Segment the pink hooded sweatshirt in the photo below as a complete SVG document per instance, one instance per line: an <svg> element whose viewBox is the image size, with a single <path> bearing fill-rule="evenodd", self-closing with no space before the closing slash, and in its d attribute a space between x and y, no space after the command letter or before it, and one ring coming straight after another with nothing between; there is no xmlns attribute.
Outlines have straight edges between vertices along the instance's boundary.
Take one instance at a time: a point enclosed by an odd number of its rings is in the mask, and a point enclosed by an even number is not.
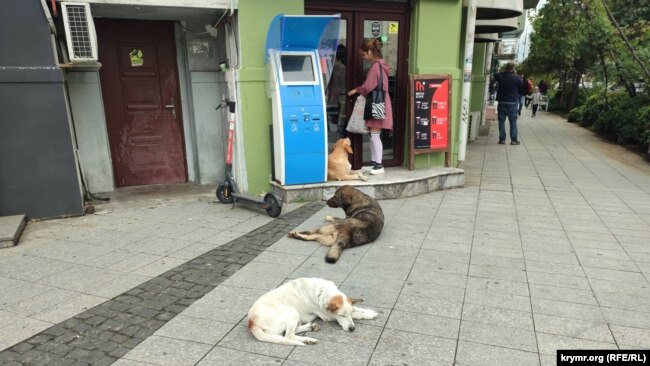
<svg viewBox="0 0 650 366"><path fill-rule="evenodd" d="M357 92L362 95L367 97L369 93L373 91L377 87L379 78L379 67L383 67L382 74L383 78L382 85L382 89L384 90L385 102L385 108L386 118L382 120L366 120L366 126L370 128L379 128L392 130L393 126L392 106L390 96L388 90L388 74L391 68L383 59L375 61L368 72L366 79L362 85L356 88Z"/></svg>

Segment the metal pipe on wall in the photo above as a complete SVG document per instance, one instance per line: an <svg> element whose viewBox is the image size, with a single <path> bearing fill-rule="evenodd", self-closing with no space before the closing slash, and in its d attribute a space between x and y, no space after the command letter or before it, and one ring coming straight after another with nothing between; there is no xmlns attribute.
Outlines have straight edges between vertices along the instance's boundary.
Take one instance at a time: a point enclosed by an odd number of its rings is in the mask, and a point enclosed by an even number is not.
<svg viewBox="0 0 650 366"><path fill-rule="evenodd" d="M485 84L482 107L481 112L482 110L481 126L484 126L486 122L486 108L490 97L489 92L489 86L491 79L491 62L493 54L494 47L494 43L490 42L487 46L486 59L484 65L485 65L484 74L486 79Z"/></svg>
<svg viewBox="0 0 650 366"><path fill-rule="evenodd" d="M477 0L468 0L465 41L463 76L461 111L461 118L459 128L459 138L458 161L464 161L465 159L468 136L469 102L470 92L471 88L472 72L474 37L476 18Z"/></svg>

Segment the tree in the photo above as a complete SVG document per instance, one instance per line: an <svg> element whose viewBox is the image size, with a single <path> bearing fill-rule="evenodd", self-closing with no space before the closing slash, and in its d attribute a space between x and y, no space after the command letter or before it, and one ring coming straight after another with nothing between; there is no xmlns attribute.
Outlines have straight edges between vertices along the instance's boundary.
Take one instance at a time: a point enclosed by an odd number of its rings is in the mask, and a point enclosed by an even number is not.
<svg viewBox="0 0 650 366"><path fill-rule="evenodd" d="M592 56L585 50L584 45L588 43L581 12L574 1L556 0L551 0L540 10L539 14L533 21L533 34L531 34L531 48L526 65L533 73L550 72L558 77L560 90L560 104L564 106L569 91L568 101L569 108L575 103L577 92L582 76L592 61Z"/></svg>
<svg viewBox="0 0 650 366"><path fill-rule="evenodd" d="M531 36L531 51L524 65L527 70L536 74L554 74L562 90L560 104L565 105L569 110L575 105L580 83L586 74L604 84L605 99L611 74L615 75L619 84L625 87L631 97L636 94L635 83L644 80L650 83L650 75L644 62L650 59L650 0L550 0L532 21L534 32Z"/></svg>
<svg viewBox="0 0 650 366"><path fill-rule="evenodd" d="M630 51L631 54L634 59L639 65L643 71L646 77L646 80L650 80L650 71L646 67L644 63L639 58L634 48L630 43L624 32L616 20L614 16L607 5L606 0L602 0L602 3L605 10L612 23L620 34L621 38Z"/></svg>

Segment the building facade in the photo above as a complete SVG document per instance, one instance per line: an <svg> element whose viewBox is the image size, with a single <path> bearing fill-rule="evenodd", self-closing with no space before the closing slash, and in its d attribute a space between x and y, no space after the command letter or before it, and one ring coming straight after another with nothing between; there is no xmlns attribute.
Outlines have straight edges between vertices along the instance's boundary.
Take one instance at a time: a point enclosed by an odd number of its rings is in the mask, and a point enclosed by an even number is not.
<svg viewBox="0 0 650 366"><path fill-rule="evenodd" d="M457 165L464 49L466 45L466 4L458 0L392 0L388 1L298 0L269 1L265 0L80 0L70 3L34 0L6 0L0 18L3 51L0 61L0 119L0 156L0 215L25 213L32 218L82 214L84 193L110 192L123 187L159 184L217 184L225 178L226 115L216 108L224 98L237 101L234 171L240 189L256 194L270 190L272 168L271 103L266 91L265 41L270 21L278 14L302 15L341 14L341 44L345 46L345 90L361 84L369 66L362 61L357 48L365 38L379 38L384 45L384 58L392 65L389 86L394 108L394 131L383 133L385 166L404 166L408 164L410 134L409 115L409 75L417 74L450 76L450 137L451 166ZM67 29L84 18L74 18L72 11L86 12L94 28L89 30L96 39L96 54L91 51L86 60L78 61ZM482 113L486 78L487 43L475 43L474 47L474 82L470 110ZM328 138L331 143L338 137L337 122L345 119L354 100L340 97L330 90L328 97ZM442 167L446 164L444 152L415 155L415 169ZM370 159L367 136L354 136L355 167ZM521 13L522 0L503 1L508 9ZM38 45L41 55L25 52L24 43ZM486 1L489 7L500 2ZM39 95L36 101L27 95Z"/></svg>

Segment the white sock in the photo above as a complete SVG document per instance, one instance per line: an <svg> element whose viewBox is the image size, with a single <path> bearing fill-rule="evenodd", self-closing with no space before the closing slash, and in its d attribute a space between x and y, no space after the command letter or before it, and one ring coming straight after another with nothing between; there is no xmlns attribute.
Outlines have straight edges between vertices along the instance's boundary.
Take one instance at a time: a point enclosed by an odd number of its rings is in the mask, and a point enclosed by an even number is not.
<svg viewBox="0 0 650 366"><path fill-rule="evenodd" d="M371 150L371 154L372 160L381 165L382 163L383 145L380 136L380 132L371 132L370 136Z"/></svg>

